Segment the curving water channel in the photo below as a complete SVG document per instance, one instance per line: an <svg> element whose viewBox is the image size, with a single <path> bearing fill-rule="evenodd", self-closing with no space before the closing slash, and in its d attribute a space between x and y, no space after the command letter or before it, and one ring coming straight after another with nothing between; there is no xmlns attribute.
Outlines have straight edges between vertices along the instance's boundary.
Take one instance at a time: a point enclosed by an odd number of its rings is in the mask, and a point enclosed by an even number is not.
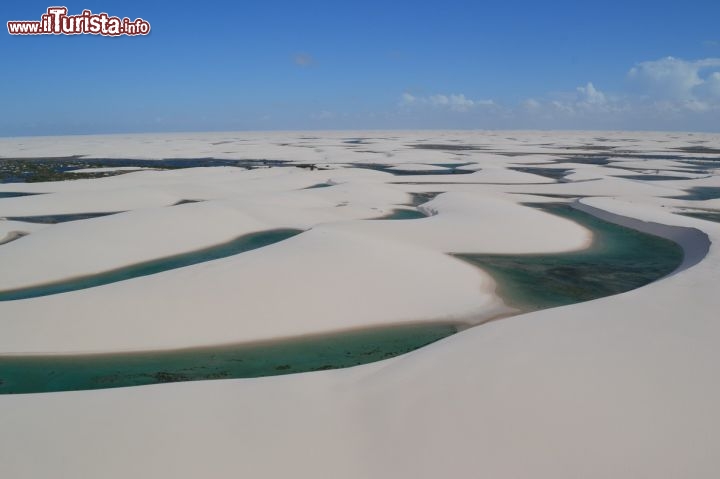
<svg viewBox="0 0 720 479"><path fill-rule="evenodd" d="M289 238L303 232L295 229L276 229L241 236L229 242L203 249L128 266L97 274L68 279L61 281L13 290L0 291L0 301L8 301L33 298L90 288L188 266L234 255L269 245Z"/></svg>
<svg viewBox="0 0 720 479"><path fill-rule="evenodd" d="M0 358L0 394L30 393L108 388L185 381L230 378L249 378L342 368L373 362L406 353L456 333L458 328L451 324L429 324L391 327L322 335L251 345L212 347L160 352L66 356L8 357Z"/></svg>
<svg viewBox="0 0 720 479"><path fill-rule="evenodd" d="M505 255L499 254L459 254L455 256L480 267L492 275L498 284L498 292L509 305L526 312L577 303L636 289L671 273L682 263L684 254L682 248L673 241L603 220L565 204L545 204L536 206L547 212L575 221L593 231L594 239L590 248L579 251L556 254Z"/></svg>
<svg viewBox="0 0 720 479"><path fill-rule="evenodd" d="M63 391L106 388L209 379L257 377L341 368L373 362L406 353L456 333L460 326L452 324L425 324L371 329L247 345L233 345L172 351L96 355L0 357L0 394ZM487 270L498 282L500 294L507 303L523 311L535 310L575 303L630 290L645 285L672 272L683 260L683 250L674 242L605 221L565 204L535 205L549 212L575 221L593 231L595 240L589 249L570 253L535 255L502 255L470 254L454 255ZM296 234L296 230L276 230L270 235L244 239L257 248ZM151 274L175 263L154 263L153 267L144 266L144 274ZM191 264L228 255L199 255L195 252ZM391 212L397 220L418 212L411 210ZM34 291L34 295L49 294L54 293L46 289Z"/></svg>

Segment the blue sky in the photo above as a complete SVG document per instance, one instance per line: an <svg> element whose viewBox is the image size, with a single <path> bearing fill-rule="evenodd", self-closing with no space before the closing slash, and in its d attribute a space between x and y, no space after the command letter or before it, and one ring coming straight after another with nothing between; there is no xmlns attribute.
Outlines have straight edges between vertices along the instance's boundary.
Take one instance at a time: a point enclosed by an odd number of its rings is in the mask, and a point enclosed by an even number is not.
<svg viewBox="0 0 720 479"><path fill-rule="evenodd" d="M167 3L129 0L64 2L72 15L85 9L133 19L142 17L153 25L148 37L52 36L10 36L3 25L10 20L38 20L51 4L32 0L4 0L2 7L0 98L0 136L171 131L418 128L549 129L555 128L720 131L720 4L717 0L570 2L514 1L492 2L446 0L441 2L405 1L216 1Z"/></svg>

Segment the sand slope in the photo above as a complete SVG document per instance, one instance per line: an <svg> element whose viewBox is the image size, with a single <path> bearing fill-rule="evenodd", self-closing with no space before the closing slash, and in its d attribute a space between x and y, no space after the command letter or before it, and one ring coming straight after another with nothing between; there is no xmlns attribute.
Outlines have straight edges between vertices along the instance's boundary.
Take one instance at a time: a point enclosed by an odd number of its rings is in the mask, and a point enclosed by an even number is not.
<svg viewBox="0 0 720 479"><path fill-rule="evenodd" d="M234 476L260 478L300 477L385 478L490 477L495 478L716 478L720 472L719 294L720 224L673 214L690 206L712 207L718 200L693 201L673 198L694 185L720 186L720 178L711 169L704 180L639 181L608 177L605 166L597 165L597 180L541 184L448 184L442 174L423 185L397 183L403 177L344 168L330 172L270 173L239 173L227 182L211 173L182 172L187 188L208 193L208 203L165 208L163 187L143 183L169 172L138 172L84 183L90 185L124 184L128 193L111 197L135 211L128 214L44 228L0 248L14 248L39 278L44 268L32 262L32 252L57 246L61 236L92 244L80 231L120 231L125 220L149 231L160 218L187 217L194 225L208 223L203 233L187 230L177 244L186 248L259 227L304 224L308 231L283 243L222 260L75 293L0 304L0 348L1 352L101 350L157 347L337 329L352 326L489 314L498 306L490 277L443 254L471 243L481 251L561 251L579 248L588 240L585 229L516 204L530 199L559 200L536 195L580 195L582 204L623 217L626 223L676 237L694 260L682 271L642 288L616 296L490 322L398 358L349 369L256 379L183 383L121 389L0 397L0 476L16 478L60 477L91 478ZM366 162L379 153L359 153L342 145L346 138L364 137L363 149L395 153L399 163L443 163L454 157L473 158L474 150L439 151L439 161L429 160L427 151L413 160L411 144L455 141L489 147L476 157L480 163L496 150L495 166L538 156L549 162L554 155L585 154L594 137L641 156L670 151L682 160L691 141L718 147L718 136L624 133L340 132L302 140L303 134L227 134L116 138L112 151L164 156L209 154L217 141L236 142L237 151L282 156L281 143L312 145L326 153L295 145L304 162L320 155L326 162ZM21 140L27 154L105 154L109 141L91 138ZM411 198L405 192L447 192L422 207L436 216L418 220L369 222ZM113 260L124 261L167 242L169 252L173 233L156 231L146 250L119 249ZM51 208L34 197L0 199L0 209L39 211ZM84 187L67 182L57 193L58 210L67 196L70 210ZM339 186L301 191L324 176L344 177ZM5 156L11 156L19 140L0 140ZM134 180L151 193L132 201ZM649 169L677 166L646 160ZM7 285L15 275L3 268L0 275ZM18 185L0 185L0 191L22 191ZM352 208L346 217L327 212ZM20 247L35 236L37 246ZM34 185L54 192L57 185ZM589 178L596 165L585 165ZM185 187L172 186L175 196Z"/></svg>

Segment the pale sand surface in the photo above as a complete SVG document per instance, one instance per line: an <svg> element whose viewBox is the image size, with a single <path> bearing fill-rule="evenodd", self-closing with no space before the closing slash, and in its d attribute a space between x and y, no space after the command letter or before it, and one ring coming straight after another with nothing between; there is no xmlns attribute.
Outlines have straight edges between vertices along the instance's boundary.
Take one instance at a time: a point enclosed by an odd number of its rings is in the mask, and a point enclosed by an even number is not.
<svg viewBox="0 0 720 479"><path fill-rule="evenodd" d="M31 223L9 220L0 217L0 238L12 232L16 232L21 231L26 233L35 232L45 228L50 225L39 223Z"/></svg>
<svg viewBox="0 0 720 479"><path fill-rule="evenodd" d="M720 472L720 348L719 296L720 224L672 214L680 207L719 207L719 200L694 201L672 198L695 186L720 186L720 178L711 170L698 180L640 181L614 177L627 171L594 164L564 164L581 176L564 183L507 168L538 165L574 152L583 157L594 138L604 137L626 155L670 155L687 158L712 156L678 150L696 143L718 148L718 135L612 132L317 132L309 133L236 133L16 139L0 140L1 157L87 155L126 158L206 157L233 150L231 157L272 158L307 162L409 164L476 162L480 170L472 174L404 176L342 167L330 170L210 168L135 172L109 178L52 183L0 185L0 191L43 192L47 195L0 199L0 217L125 210L113 216L25 229L30 235L0 246L0 289L78 275L215 244L247 232L286 227L308 230L289 240L233 257L96 288L40 298L0 303L0 350L3 354L120 351L218 344L408 322L450 320L478 322L505 311L488 274L444 254L450 252L548 253L575 250L588 244L588 230L519 203L525 201L558 201L538 195L579 195L584 205L623 217L616 220L679 240L693 259L680 272L634 291L585 303L512 317L475 327L404 356L355 368L258 379L211 381L105 390L0 397L0 476L16 478L62 477L87 478L242 476L258 478L317 477L669 478L715 478ZM409 193L444 193L421 207L430 217L406 221L373 220L410 201ZM671 175L677 161L619 157L617 162L641 162L645 169ZM406 146L420 144L477 145L485 150L424 150ZM30 223L6 225L0 236ZM200 203L169 206L183 199L205 200ZM303 189L327 181L335 187ZM364 145L343 143L361 137Z"/></svg>
<svg viewBox="0 0 720 479"><path fill-rule="evenodd" d="M0 237L0 245L6 244L16 240L28 234L26 232L18 231L10 231L3 236L5 237Z"/></svg>
<svg viewBox="0 0 720 479"><path fill-rule="evenodd" d="M427 247L440 252L539 253L580 249L591 241L591 233L569 221L503 200L468 194L447 193L422 208L433 216L423 221L395 222L351 221L355 217L372 217L386 211L378 204L375 210L372 206L336 207L338 199L327 201L316 189L301 193L276 195L271 206L258 197L248 201L239 200L211 201L187 204L166 208L150 208L81 221L69 222L37 232L24 241L0 250L0 260L13 274L0 276L0 290L8 290L111 270L126 265L203 248L228 241L240 235L277 228L328 229L375 236L380 239L391 239ZM348 190L327 188L345 201L349 201ZM514 235L520 224L532 231L532 235ZM64 244L63 255L57 255L53 245ZM244 275L253 275L252 271L244 271Z"/></svg>

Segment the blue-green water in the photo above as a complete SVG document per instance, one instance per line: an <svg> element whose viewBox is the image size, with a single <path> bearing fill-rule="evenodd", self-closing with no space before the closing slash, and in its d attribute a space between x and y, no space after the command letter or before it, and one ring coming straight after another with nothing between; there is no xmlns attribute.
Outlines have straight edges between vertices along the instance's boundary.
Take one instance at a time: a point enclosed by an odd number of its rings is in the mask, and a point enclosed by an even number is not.
<svg viewBox="0 0 720 479"><path fill-rule="evenodd" d="M485 146L472 145L468 144L450 144L418 143L414 144L406 145L409 147L419 149L433 150L446 151L465 151L484 150L489 148Z"/></svg>
<svg viewBox="0 0 720 479"><path fill-rule="evenodd" d="M63 214L53 215L34 216L12 217L7 217L8 220L33 223L52 224L89 219L116 214L119 212L100 212L96 213Z"/></svg>
<svg viewBox="0 0 720 479"><path fill-rule="evenodd" d="M556 160L555 159L554 163L561 164L574 164L593 165L597 165L602 166L607 165L611 163L610 159L606 156L598 155L599 156L579 157L573 157Z"/></svg>
<svg viewBox="0 0 720 479"><path fill-rule="evenodd" d="M12 192L0 192L0 199L5 198L13 198L17 197L30 196L38 194L39 193L32 193Z"/></svg>
<svg viewBox="0 0 720 479"><path fill-rule="evenodd" d="M441 193L439 192L424 192L420 193L408 193L411 197L411 202L410 200L409 206L416 207L431 201Z"/></svg>
<svg viewBox="0 0 720 479"><path fill-rule="evenodd" d="M563 204L543 205L542 209L556 215L570 219L592 230L594 234L594 241L589 249L561 254L523 255L461 254L455 256L479 266L493 276L499 287L498 291L508 304L524 311L531 311L581 302L628 291L645 285L670 273L680 265L683 259L683 249L672 241L607 222Z"/></svg>
<svg viewBox="0 0 720 479"><path fill-rule="evenodd" d="M411 351L457 332L458 325L436 324L374 329L251 345L141 353L68 356L0 357L0 394L60 391L105 388L208 379L257 377L340 368L377 361ZM585 301L634 289L670 273L679 265L683 257L682 249L673 242L604 221L565 205L545 205L541 207L554 214L571 219L593 230L596 239L590 249L578 252L547 255L495 255L465 254L457 256L481 267L493 275L499 286L499 292L510 305L529 311ZM277 230L261 234L277 233L281 236L296 234L296 230ZM206 261L207 257L195 256L193 262ZM257 246L258 238L243 238ZM418 195L414 202L429 199ZM273 239L265 237L260 243Z"/></svg>
<svg viewBox="0 0 720 479"><path fill-rule="evenodd" d="M456 333L457 327L451 324L434 324L371 329L252 345L205 348L160 352L67 356L0 357L0 394L29 393L109 388L184 381L230 378L249 378L342 368L373 362L406 353Z"/></svg>
<svg viewBox="0 0 720 479"><path fill-rule="evenodd" d="M0 301L7 301L32 298L74 291L94 287L183 267L230 256L269 245L284 240L300 233L302 230L288 229L277 229L245 235L229 242L204 249L133 265L94 275L75 278L63 281L8 291L0 291Z"/></svg>
<svg viewBox="0 0 720 479"><path fill-rule="evenodd" d="M354 163L353 167L389 173L395 176L433 176L456 175L464 175L474 173L474 170L463 170L462 167L456 167L445 165L441 165L445 168L441 170L401 170L393 169L398 165L367 163ZM458 165L465 166L470 163L456 164Z"/></svg>
<svg viewBox="0 0 720 479"><path fill-rule="evenodd" d="M657 181L680 180L687 180L687 177L661 174L641 174L637 175L626 175L618 176L618 178L630 179L630 180L653 181Z"/></svg>
<svg viewBox="0 0 720 479"><path fill-rule="evenodd" d="M406 220L426 218L428 217L425 214L418 210L412 209L396 208L386 215L375 219L380 220Z"/></svg>
<svg viewBox="0 0 720 479"><path fill-rule="evenodd" d="M720 187L691 187L683 196L675 197L679 199L695 201L701 201L720 198Z"/></svg>
<svg viewBox="0 0 720 479"><path fill-rule="evenodd" d="M302 189L312 189L325 188L333 186L333 184L325 182L321 183L318 183L307 187Z"/></svg>
<svg viewBox="0 0 720 479"><path fill-rule="evenodd" d="M706 211L687 211L679 212L678 214L708 221L716 222L720 222L720 211L712 211L708 210Z"/></svg>
<svg viewBox="0 0 720 479"><path fill-rule="evenodd" d="M560 181L564 179L566 175L573 171L572 169L568 168L551 168L529 167L510 167L508 169L520 172L524 172Z"/></svg>

